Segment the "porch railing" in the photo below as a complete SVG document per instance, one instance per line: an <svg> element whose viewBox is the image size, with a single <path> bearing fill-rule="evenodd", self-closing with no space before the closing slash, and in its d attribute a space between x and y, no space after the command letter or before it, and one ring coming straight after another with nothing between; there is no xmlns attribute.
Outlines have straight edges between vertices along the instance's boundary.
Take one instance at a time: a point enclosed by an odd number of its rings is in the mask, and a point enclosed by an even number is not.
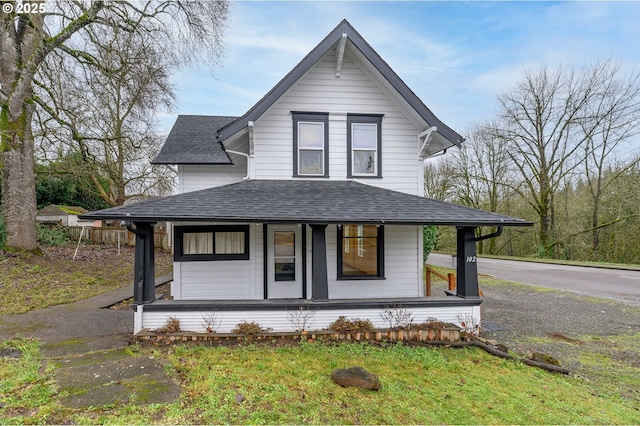
<svg viewBox="0 0 640 426"><path fill-rule="evenodd" d="M432 279L431 274L435 275L448 283L448 291L455 291L456 287L456 279L455 274L449 272L446 276L436 271L429 266L425 266L426 297L430 297L432 294L431 288L432 286Z"/></svg>

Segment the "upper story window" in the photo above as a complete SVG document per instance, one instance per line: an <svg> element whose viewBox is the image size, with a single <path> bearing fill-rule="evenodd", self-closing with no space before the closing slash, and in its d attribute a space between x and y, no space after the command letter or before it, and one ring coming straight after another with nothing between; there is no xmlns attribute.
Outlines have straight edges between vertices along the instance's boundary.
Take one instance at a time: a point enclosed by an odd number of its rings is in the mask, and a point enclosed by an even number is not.
<svg viewBox="0 0 640 426"><path fill-rule="evenodd" d="M381 170L381 127L382 115L347 114L347 177L382 177Z"/></svg>
<svg viewBox="0 0 640 426"><path fill-rule="evenodd" d="M249 260L249 225L217 225L215 226L195 226L175 227L175 234L174 261L204 261L227 260Z"/></svg>
<svg viewBox="0 0 640 426"><path fill-rule="evenodd" d="M328 113L307 113L293 112L293 164L293 176L305 176L328 177Z"/></svg>

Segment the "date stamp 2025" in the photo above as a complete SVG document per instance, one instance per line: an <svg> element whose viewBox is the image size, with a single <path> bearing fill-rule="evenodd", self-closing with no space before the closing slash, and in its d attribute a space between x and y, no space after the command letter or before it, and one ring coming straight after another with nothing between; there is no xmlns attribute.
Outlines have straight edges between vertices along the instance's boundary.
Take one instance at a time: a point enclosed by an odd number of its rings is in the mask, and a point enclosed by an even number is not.
<svg viewBox="0 0 640 426"><path fill-rule="evenodd" d="M46 6L45 2L26 2L3 2L1 9L3 13L9 14L14 12L18 14L40 14L46 12Z"/></svg>

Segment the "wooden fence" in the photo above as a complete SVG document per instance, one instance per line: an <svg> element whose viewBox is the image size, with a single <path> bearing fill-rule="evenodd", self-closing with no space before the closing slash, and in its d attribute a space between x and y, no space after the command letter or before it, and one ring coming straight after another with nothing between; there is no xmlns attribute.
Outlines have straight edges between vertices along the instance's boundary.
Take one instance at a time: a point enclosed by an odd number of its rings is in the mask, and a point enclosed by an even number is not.
<svg viewBox="0 0 640 426"><path fill-rule="evenodd" d="M90 242L94 244L109 244L116 245L118 244L131 246L135 246L135 234L129 231L124 227L84 227L85 231L82 235L82 240L86 242ZM167 234L165 228L154 228L154 248L163 248L163 241L166 247L165 238ZM71 241L78 241L82 232L83 227L67 227Z"/></svg>

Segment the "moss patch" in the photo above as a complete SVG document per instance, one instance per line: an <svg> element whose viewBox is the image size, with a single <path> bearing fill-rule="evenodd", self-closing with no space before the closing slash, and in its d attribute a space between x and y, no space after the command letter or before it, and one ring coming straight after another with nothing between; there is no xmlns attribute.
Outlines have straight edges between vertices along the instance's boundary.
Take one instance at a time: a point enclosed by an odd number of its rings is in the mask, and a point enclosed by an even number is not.
<svg viewBox="0 0 640 426"><path fill-rule="evenodd" d="M179 389L165 374L164 370L153 357L145 356L135 356L128 348L112 351L64 360L57 362L62 366L55 371L55 377L58 382L58 386L63 395L60 401L63 405L72 408L94 407L120 405L132 405L173 402L179 396Z"/></svg>

